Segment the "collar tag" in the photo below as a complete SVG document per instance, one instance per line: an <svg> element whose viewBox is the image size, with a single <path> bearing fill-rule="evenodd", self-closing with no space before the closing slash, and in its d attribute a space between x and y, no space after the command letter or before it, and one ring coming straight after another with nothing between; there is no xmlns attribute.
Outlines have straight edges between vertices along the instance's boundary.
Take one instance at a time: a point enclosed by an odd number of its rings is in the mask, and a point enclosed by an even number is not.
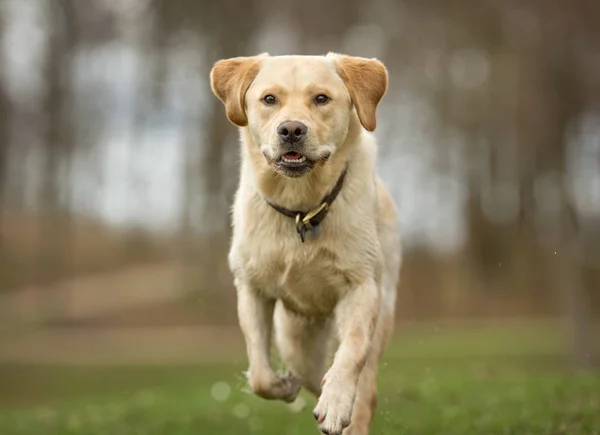
<svg viewBox="0 0 600 435"><path fill-rule="evenodd" d="M310 236L311 239L315 239L319 237L321 233L322 229L321 223L317 225L313 226L310 231L308 231L307 235Z"/></svg>
<svg viewBox="0 0 600 435"><path fill-rule="evenodd" d="M295 220L296 228L304 244L307 234L313 239L317 238L321 232L321 222L329 209L329 205L327 202L323 202L320 206L310 211L303 216L303 213L297 213Z"/></svg>

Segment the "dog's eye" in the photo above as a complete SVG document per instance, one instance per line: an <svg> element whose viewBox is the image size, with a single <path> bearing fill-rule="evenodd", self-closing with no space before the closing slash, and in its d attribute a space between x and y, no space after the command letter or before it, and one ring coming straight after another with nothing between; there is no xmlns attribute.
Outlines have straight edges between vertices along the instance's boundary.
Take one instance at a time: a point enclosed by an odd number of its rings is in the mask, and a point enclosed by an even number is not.
<svg viewBox="0 0 600 435"><path fill-rule="evenodd" d="M276 103L277 101L276 97L270 94L263 97L263 99L264 103L268 105L272 105Z"/></svg>
<svg viewBox="0 0 600 435"><path fill-rule="evenodd" d="M330 99L327 95L321 94L320 94L315 98L315 102L318 104L322 105L327 103Z"/></svg>

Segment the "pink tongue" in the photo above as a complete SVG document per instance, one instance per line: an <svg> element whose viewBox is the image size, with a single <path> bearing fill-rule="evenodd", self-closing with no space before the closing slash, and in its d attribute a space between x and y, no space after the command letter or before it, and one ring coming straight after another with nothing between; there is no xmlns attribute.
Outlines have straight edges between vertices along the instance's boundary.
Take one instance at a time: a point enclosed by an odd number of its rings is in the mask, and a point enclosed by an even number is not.
<svg viewBox="0 0 600 435"><path fill-rule="evenodd" d="M301 154L296 152L290 152L285 154L285 157L288 159L294 160L295 159L299 159L301 158Z"/></svg>

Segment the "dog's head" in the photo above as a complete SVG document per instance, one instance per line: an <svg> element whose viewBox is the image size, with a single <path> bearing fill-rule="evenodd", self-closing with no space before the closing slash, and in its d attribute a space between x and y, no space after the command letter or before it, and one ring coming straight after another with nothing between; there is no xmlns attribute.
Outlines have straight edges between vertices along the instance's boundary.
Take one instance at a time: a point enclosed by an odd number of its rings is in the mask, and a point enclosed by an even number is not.
<svg viewBox="0 0 600 435"><path fill-rule="evenodd" d="M330 53L326 56L270 56L266 54L250 57L240 57L217 61L211 72L211 85L214 93L224 103L229 120L237 126L249 128L252 137L267 161L275 170L288 177L297 177L308 173L314 168L330 159L346 140L355 109L361 124L367 131L374 131L376 126L376 109L387 88L388 75L385 66L377 60Z"/></svg>

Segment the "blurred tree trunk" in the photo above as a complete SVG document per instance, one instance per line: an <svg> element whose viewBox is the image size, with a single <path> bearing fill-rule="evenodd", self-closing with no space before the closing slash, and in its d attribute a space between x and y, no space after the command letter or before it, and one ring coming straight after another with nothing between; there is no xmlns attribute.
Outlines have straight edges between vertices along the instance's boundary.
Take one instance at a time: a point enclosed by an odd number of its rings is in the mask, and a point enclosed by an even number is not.
<svg viewBox="0 0 600 435"><path fill-rule="evenodd" d="M559 266L560 279L559 283L564 300L568 334L570 341L570 350L573 362L579 367L584 368L588 367L593 363L591 324L590 297L583 275L583 266L585 262L581 229L577 217L576 212L570 204L566 202L563 209L561 223L561 242L562 252L557 254Z"/></svg>
<svg viewBox="0 0 600 435"><path fill-rule="evenodd" d="M554 230L558 248L550 249L547 255L554 260L549 262L551 269L557 273L556 285L564 303L570 341L570 349L573 362L580 367L587 367L591 362L590 312L588 291L583 278L584 252L582 241L583 235L578 212L573 202L573 194L570 189L572 184L566 166L569 131L573 124L578 121L586 109L585 92L578 77L577 60L572 50L575 42L572 37L576 29L569 27L557 33L555 28L547 30L548 39L542 59L541 67L548 77L546 86L550 99L551 117L546 124L549 139L544 149L540 149L542 168L550 174L559 174L560 183L558 187L561 200L561 206L554 220L559 226Z"/></svg>
<svg viewBox="0 0 600 435"><path fill-rule="evenodd" d="M224 317L214 307L234 307L231 303L234 293L221 291L231 288L231 280L228 274L226 255L229 242L230 226L223 218L228 215L233 189L237 185L238 170L228 172L224 164L224 155L237 155L238 141L228 139L234 137L235 129L226 119L223 107L219 100L211 94L208 84L209 70L218 59L250 54L248 50L254 33L260 26L261 21L254 0L243 3L233 0L215 2L207 0L154 0L151 5L154 12L153 47L163 53L157 57L155 82L160 84L168 71L168 58L164 55L171 45L176 49L177 39L172 37L183 35L187 32L198 36L200 41L206 41L203 67L200 73L200 79L207 94L208 106L203 98L184 120L185 140L183 178L183 197L180 224L181 252L187 266L183 286L194 289L201 299L201 306L210 307L209 315L214 315L216 319ZM225 16L228 24L223 26Z"/></svg>
<svg viewBox="0 0 600 435"><path fill-rule="evenodd" d="M39 227L39 246L40 252L38 269L44 280L55 280L64 273L68 266L70 242L69 170L72 159L73 147L69 111L71 99L70 67L75 45L75 14L70 0L62 0L45 10L48 15L49 36L45 62L46 91L43 98L43 114L45 118L43 183L40 193L40 201L42 213L42 221ZM58 301L54 292L49 292L42 302L44 310L58 310L65 309L68 301Z"/></svg>
<svg viewBox="0 0 600 435"><path fill-rule="evenodd" d="M6 284L4 274L6 265L10 264L7 260L3 237L4 231L4 210L6 205L5 200L6 181L8 177L8 160L10 135L9 126L9 114L8 99L5 90L4 67L5 63L4 42L4 17L2 13L2 8L0 8L0 289Z"/></svg>
<svg viewBox="0 0 600 435"><path fill-rule="evenodd" d="M260 17L256 14L257 8L256 2L252 1L245 2L243 7L236 0L226 0L219 2L211 2L209 8L204 8L204 18L202 22L206 29L206 33L211 36L211 43L209 48L207 68L203 72L203 77L208 84L208 76L212 63L220 59L252 54L249 51L254 33L258 31L261 25ZM228 214L230 196L234 191L224 192L224 178L234 176L237 180L238 174L223 174L223 156L228 154L227 149L237 149L239 145L237 141L229 141L231 137L236 137L234 128L225 117L224 109L221 102L210 94L211 100L204 123L206 127L205 141L202 145L203 151L202 165L199 169L200 180L208 193L208 202L204 208L209 214L205 217L211 219ZM225 27L220 22L220 17L228 17L229 26ZM225 225L225 231L229 234L229 225ZM225 193L227 200L221 198Z"/></svg>
<svg viewBox="0 0 600 435"><path fill-rule="evenodd" d="M214 232L203 235L204 248L201 257L203 265L203 279L201 290L208 306L220 307L213 320L221 318L234 318L235 312L233 304L235 293L223 291L232 288L232 284L227 266L227 253L231 232L229 211L234 191L226 188L227 184L235 189L239 178L238 167L226 172L224 156L237 156L239 146L236 129L227 119L221 102L210 94L211 99L203 122L204 130L201 165L197 169L197 180L203 187L200 222L211 222ZM260 17L256 16L256 5L252 0L241 5L238 1L229 0L211 3L209 15L213 19L205 23L212 38L208 59L214 62L220 59L253 54L249 51L253 35L261 24ZM222 26L219 19L224 16L228 17L229 27ZM208 80L209 68L203 71L203 76ZM225 177L233 178L235 182L225 183ZM206 67L213 67L209 62Z"/></svg>
<svg viewBox="0 0 600 435"><path fill-rule="evenodd" d="M0 226L1 228L3 210L5 205L4 200L8 167L8 158L10 134L9 127L9 114L8 99L5 92L4 71L5 59L4 48L4 16L0 7ZM0 240L0 250L2 247L2 240Z"/></svg>

